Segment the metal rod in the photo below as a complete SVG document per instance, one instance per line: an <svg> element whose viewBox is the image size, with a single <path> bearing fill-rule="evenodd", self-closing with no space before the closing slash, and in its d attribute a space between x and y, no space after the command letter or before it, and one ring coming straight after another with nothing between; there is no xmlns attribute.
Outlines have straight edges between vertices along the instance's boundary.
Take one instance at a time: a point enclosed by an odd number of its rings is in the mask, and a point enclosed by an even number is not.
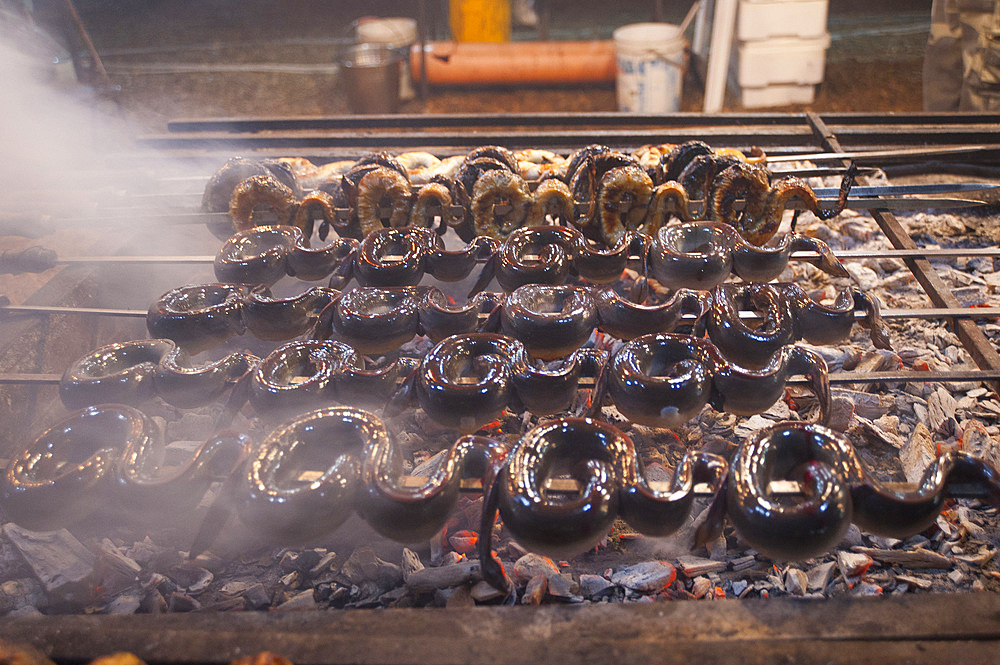
<svg viewBox="0 0 1000 665"><path fill-rule="evenodd" d="M882 319L968 319L972 320L1000 318L1000 307L959 307L945 308L919 308L915 309L897 308L887 308L880 311ZM31 314L66 314L112 316L143 318L147 315L147 310L37 305L8 305L0 304L0 312ZM758 312L746 310L738 312L740 319L747 321L760 321L763 317ZM695 322L696 316L692 314L684 314L680 317L687 322ZM856 320L863 320L866 316L865 312L857 311L852 313ZM485 318L485 314L479 318Z"/></svg>
<svg viewBox="0 0 1000 665"><path fill-rule="evenodd" d="M985 381L1000 379L1000 370L959 369L944 371L921 371L915 370L903 371L857 372L834 372L829 374L829 382L833 385L851 384L896 383L937 383ZM61 375L51 374L0 373L0 384L58 384L61 380ZM810 380L800 375L792 375L785 381L789 385L810 385ZM593 386L593 380L589 377L580 377L578 386L584 390Z"/></svg>
<svg viewBox="0 0 1000 665"><path fill-rule="evenodd" d="M1000 355L981 329L973 321L965 319L955 319L953 326L956 334L978 367L984 370L1000 370ZM940 308L953 308L959 306L959 302L927 259L904 259L908 267L931 301ZM883 210L872 210L871 214L890 242L897 249L918 250L917 245L893 214ZM816 135L826 149L842 154L845 162L850 158L850 153L845 152L837 138L821 118L812 112L807 117ZM1000 391L1000 381L990 381L990 387L995 391Z"/></svg>

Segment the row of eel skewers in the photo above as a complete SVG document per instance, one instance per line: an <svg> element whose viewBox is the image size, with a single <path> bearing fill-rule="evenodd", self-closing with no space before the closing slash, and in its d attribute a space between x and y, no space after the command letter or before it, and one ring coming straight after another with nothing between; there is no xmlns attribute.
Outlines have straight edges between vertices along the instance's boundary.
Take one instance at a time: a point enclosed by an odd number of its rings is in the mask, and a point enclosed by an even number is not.
<svg viewBox="0 0 1000 665"><path fill-rule="evenodd" d="M214 174L205 190L202 207L205 212L229 212L237 231L252 227L255 210L271 208L281 224L292 224L311 237L317 221L322 240L332 229L341 236L360 238L383 226L453 228L464 241L479 235L501 239L520 227L542 225L548 218L580 229L589 240L613 247L627 231L640 229L651 236L673 216L683 221L706 219L729 223L754 245L764 244L778 230L787 201L798 196L819 219L830 219L843 209L855 175L852 168L844 177L837 206L824 209L807 183L792 175L773 179L766 165L766 156L755 148L749 156L735 149L715 150L700 140L677 144L648 145L630 154L593 144L564 157L551 151L534 149L515 152L499 146L482 146L465 155L440 159L426 152L369 154L357 161L333 162L318 166L303 158L289 158L255 161L235 157Z"/></svg>
<svg viewBox="0 0 1000 665"><path fill-rule="evenodd" d="M715 498L695 538L702 543L718 535L726 515L751 545L777 559L806 559L837 545L852 522L875 533L903 538L932 524L954 482L978 483L991 503L1000 506L1000 480L995 469L962 453L947 453L931 464L917 489L889 489L867 472L847 439L815 422L780 422L751 436L730 461L703 451L688 451L669 484L649 483L630 436L602 419L601 408L612 403L627 419L653 427L674 427L697 414L705 404L742 415L761 412L779 398L790 375L805 374L824 414L830 391L823 357L791 342L795 317L811 333L849 332L856 309L864 309L874 344L889 345L873 303L856 289L825 309L788 285L746 284L747 291L715 283L711 302L685 292L663 307L643 310L602 287L539 285L532 277L500 279L506 294L481 294L465 305L450 305L437 289L417 286L367 254L363 244L388 233L416 234L411 243L437 262L446 281L490 256L499 256L497 275L520 275L522 257L502 258L512 240L553 218L570 234L607 247L626 247L640 230L648 245L642 257L662 279L700 270L660 271L687 253L660 230L670 216L712 226L688 232L696 241L726 223L756 247L774 235L788 199L799 196L818 217L830 218L843 208L854 172L845 174L836 210L822 210L808 185L793 176L772 180L760 155L716 150L695 141L677 145L648 146L630 154L590 145L566 157L538 150L516 152L490 145L444 161L426 153L382 154L317 167L304 159L231 160L213 176L204 193L204 210L230 213L238 232L216 260L216 273L243 275L236 283L181 287L151 306L147 324L155 339L103 346L68 368L59 391L71 415L42 434L11 462L0 482L0 505L6 517L33 528L59 527L109 503L187 515L219 478L224 480L191 548L192 556L208 548L231 512L269 539L290 542L322 536L357 513L379 532L404 543L429 538L443 527L466 477L479 477L484 495L479 552L484 578L512 598L513 587L489 547L497 513L522 546L561 558L592 548L619 517L644 534L666 535L684 524L700 483ZM154 397L186 409L217 400L228 390L227 418L248 401L261 415L271 410L285 418L260 444L220 427L179 469L164 473L153 460L159 434L138 406ZM749 303L782 314L780 350L744 359L751 369L732 364L707 337L659 330L694 301L703 315L711 308L725 329L740 325L736 310ZM463 433L425 478L408 478L384 420L417 406L439 423ZM287 340L262 360L245 351L193 367L183 347L197 346L216 333L220 342L248 328L260 339ZM284 274L302 275L301 262L321 280L348 254L360 287L341 293L346 276L334 270L330 286L312 288L300 298L273 299L267 289ZM437 345L420 360L395 355L386 367L370 368L357 348L380 339L395 347L415 334L429 334ZM554 414L513 441L481 427L503 412L524 410ZM312 267L308 244L318 222L321 241L332 231L355 244ZM728 239L719 251L755 275L775 261ZM595 329L623 319L619 348L580 348ZM470 247L452 254L420 237L453 228ZM276 270L244 272L248 251L280 257ZM561 239L581 276L594 260L570 237ZM280 225L257 229L252 218L260 207L272 208ZM798 480L799 494L775 494L772 480ZM555 492L549 484L567 469L576 490ZM359 396L381 403L382 416L357 408ZM589 402L576 395L583 374L592 376ZM762 326L728 347L738 356ZM694 212L692 191L704 198L701 212ZM606 285L604 263L590 276ZM275 255L266 238L279 239L283 250ZM551 340L559 348L530 358ZM654 333L639 325L655 313ZM369 325L352 337L352 321ZM620 276L627 256L612 266Z"/></svg>

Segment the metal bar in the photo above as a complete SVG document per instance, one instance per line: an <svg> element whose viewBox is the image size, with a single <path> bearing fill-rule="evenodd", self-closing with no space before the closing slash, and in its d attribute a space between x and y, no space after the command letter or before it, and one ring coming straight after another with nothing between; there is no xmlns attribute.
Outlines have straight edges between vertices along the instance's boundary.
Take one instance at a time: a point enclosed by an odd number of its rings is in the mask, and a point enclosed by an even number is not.
<svg viewBox="0 0 1000 665"><path fill-rule="evenodd" d="M5 305L0 307L0 313L49 314L91 315L104 316L113 316L143 318L147 317L147 310L142 310L103 308L73 307L34 305Z"/></svg>
<svg viewBox="0 0 1000 665"><path fill-rule="evenodd" d="M572 665L610 661L624 665L708 663L754 665L778 662L836 665L991 663L1000 647L1000 595L989 593L887 595L879 599L844 597L809 603L796 598L739 601L553 605L515 610L503 607L286 612L179 613L155 615L87 615L8 617L0 624L0 637L15 642L28 642L58 662L86 662L99 654L128 651L152 665L171 663L221 664L264 651L276 652L298 665L396 665L415 663L438 665L490 662L499 665L537 665L540 652L550 665Z"/></svg>
<svg viewBox="0 0 1000 665"><path fill-rule="evenodd" d="M1000 369L1000 356L993 345L974 321L967 319L955 319L954 324L954 331L973 360L981 369L993 371ZM959 303L948 287L926 259L906 258L904 261L924 290L931 302L942 308L958 308ZM918 246L895 217L889 212L882 210L872 210L871 213L879 226L894 247L900 249L917 250ZM837 138L816 114L808 114L809 120L826 149L836 152L844 152ZM996 391L1000 390L1000 381L990 381L991 388Z"/></svg>
<svg viewBox="0 0 1000 665"><path fill-rule="evenodd" d="M926 383L983 381L1000 379L1000 370L959 370L942 371L889 371L856 373L852 372L837 372L829 374L829 382L833 385L863 383ZM59 383L62 375L48 374L0 373L0 384L46 384ZM810 385L810 379L794 374L785 381L789 385ZM589 388L594 384L590 377L580 377L578 381L580 388Z"/></svg>

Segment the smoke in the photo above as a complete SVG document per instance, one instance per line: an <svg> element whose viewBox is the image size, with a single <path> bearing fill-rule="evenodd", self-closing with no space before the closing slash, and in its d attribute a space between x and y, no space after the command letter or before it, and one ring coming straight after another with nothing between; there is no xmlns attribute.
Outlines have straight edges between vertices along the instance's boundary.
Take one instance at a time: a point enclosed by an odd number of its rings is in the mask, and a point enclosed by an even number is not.
<svg viewBox="0 0 1000 665"><path fill-rule="evenodd" d="M22 16L12 12L0 11L0 125L0 181L7 192L19 193L45 189L49 196L60 198L60 186L85 174L89 177L106 166L107 155L131 149L132 139L128 127L114 105L91 88L77 84L68 54L53 38Z"/></svg>

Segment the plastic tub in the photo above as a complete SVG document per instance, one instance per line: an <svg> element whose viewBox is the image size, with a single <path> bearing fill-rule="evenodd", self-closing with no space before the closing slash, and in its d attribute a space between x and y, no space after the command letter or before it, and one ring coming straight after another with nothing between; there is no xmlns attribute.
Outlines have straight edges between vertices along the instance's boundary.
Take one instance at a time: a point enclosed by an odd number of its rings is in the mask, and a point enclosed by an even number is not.
<svg viewBox="0 0 1000 665"><path fill-rule="evenodd" d="M339 61L341 76L346 94L349 109L355 113L390 113L396 111L399 105L399 83L401 58L398 51L384 44L356 44L345 49Z"/></svg>
<svg viewBox="0 0 1000 665"><path fill-rule="evenodd" d="M740 40L760 40L776 37L818 37L826 32L828 9L828 0L740 0L735 36Z"/></svg>
<svg viewBox="0 0 1000 665"><path fill-rule="evenodd" d="M679 111L683 79L685 40L677 25L665 23L636 23L617 28L612 34L616 56L616 84L618 109L623 112L636 113L671 113Z"/></svg>

